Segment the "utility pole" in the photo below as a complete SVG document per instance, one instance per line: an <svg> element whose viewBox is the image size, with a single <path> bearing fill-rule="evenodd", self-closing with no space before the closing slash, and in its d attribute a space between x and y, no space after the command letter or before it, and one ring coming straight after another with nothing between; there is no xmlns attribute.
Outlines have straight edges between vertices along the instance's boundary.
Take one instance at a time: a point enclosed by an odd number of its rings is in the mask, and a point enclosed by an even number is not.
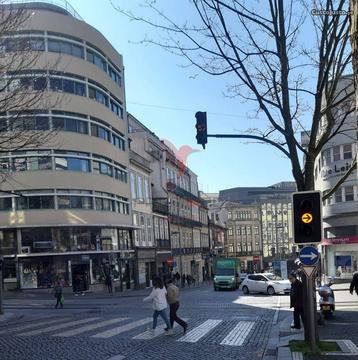
<svg viewBox="0 0 358 360"><path fill-rule="evenodd" d="M0 255L0 314L1 316L4 312L3 311L3 267L4 259L2 255Z"/></svg>

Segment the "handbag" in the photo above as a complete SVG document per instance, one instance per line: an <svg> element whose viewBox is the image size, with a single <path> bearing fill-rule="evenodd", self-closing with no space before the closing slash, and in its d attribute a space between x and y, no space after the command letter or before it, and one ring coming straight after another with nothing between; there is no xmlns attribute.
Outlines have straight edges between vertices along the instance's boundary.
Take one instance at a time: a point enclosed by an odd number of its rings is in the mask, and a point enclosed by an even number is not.
<svg viewBox="0 0 358 360"><path fill-rule="evenodd" d="M62 295L60 299L60 304L63 305L64 303L64 296Z"/></svg>

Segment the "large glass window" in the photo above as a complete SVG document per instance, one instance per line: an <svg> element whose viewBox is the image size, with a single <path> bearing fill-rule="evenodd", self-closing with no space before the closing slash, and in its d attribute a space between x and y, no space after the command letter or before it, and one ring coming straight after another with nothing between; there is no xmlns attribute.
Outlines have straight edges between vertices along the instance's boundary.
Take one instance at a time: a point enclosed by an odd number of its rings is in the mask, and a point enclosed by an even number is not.
<svg viewBox="0 0 358 360"><path fill-rule="evenodd" d="M92 197L84 196L77 196L59 195L58 198L58 207L59 209L70 208L89 209L93 209Z"/></svg>
<svg viewBox="0 0 358 360"><path fill-rule="evenodd" d="M72 158L60 157L55 157L55 162L56 170L65 170L76 171L89 172L90 170L90 161L85 159Z"/></svg>
<svg viewBox="0 0 358 360"><path fill-rule="evenodd" d="M102 91L91 86L88 87L89 91L89 96L90 98L99 102L108 107L108 95L107 95Z"/></svg>
<svg viewBox="0 0 358 360"><path fill-rule="evenodd" d="M11 38L5 39L4 44L5 48L7 52L28 51L44 51L45 49L45 42L43 38L27 37L19 37L15 38Z"/></svg>
<svg viewBox="0 0 358 360"><path fill-rule="evenodd" d="M84 51L83 46L69 42L55 39L48 39L48 51L52 52L68 54L69 55L75 56L80 58L84 58Z"/></svg>
<svg viewBox="0 0 358 360"><path fill-rule="evenodd" d="M118 105L115 101L111 100L110 103L111 104L111 108L112 112L113 112L118 116L122 118L123 118L123 110L120 105Z"/></svg>
<svg viewBox="0 0 358 360"><path fill-rule="evenodd" d="M120 149L125 151L125 140L122 138L118 136L113 134L113 145Z"/></svg>
<svg viewBox="0 0 358 360"><path fill-rule="evenodd" d="M354 201L354 190L353 186L347 186L343 189L345 189L345 201Z"/></svg>
<svg viewBox="0 0 358 360"><path fill-rule="evenodd" d="M16 209L19 210L43 209L51 209L55 208L54 201L54 196L49 196L46 195L42 196L35 196L17 197L16 200Z"/></svg>
<svg viewBox="0 0 358 360"><path fill-rule="evenodd" d="M50 89L54 91L61 91L81 96L86 96L86 91L85 84L80 82L75 81L70 79L54 78L52 78L54 77L50 78Z"/></svg>
<svg viewBox="0 0 358 360"><path fill-rule="evenodd" d="M341 159L340 152L340 146L334 146L333 149L333 161L339 161Z"/></svg>
<svg viewBox="0 0 358 360"><path fill-rule="evenodd" d="M136 193L136 186L135 175L134 173L130 173L130 180L131 194L133 199L136 199L137 198Z"/></svg>
<svg viewBox="0 0 358 360"><path fill-rule="evenodd" d="M70 118L58 117L53 117L53 128L55 129L64 131L75 132L84 134L88 134L88 122L80 120Z"/></svg>
<svg viewBox="0 0 358 360"><path fill-rule="evenodd" d="M110 131L99 125L92 123L91 126L91 135L94 136L101 138L109 142L111 142L110 133Z"/></svg>
<svg viewBox="0 0 358 360"><path fill-rule="evenodd" d="M342 196L342 188L339 188L335 193L335 202L338 203L343 201Z"/></svg>
<svg viewBox="0 0 358 360"><path fill-rule="evenodd" d="M104 71L107 72L107 63L105 59L100 55L91 50L87 49L86 54L87 52L87 61L91 62Z"/></svg>
<svg viewBox="0 0 358 360"><path fill-rule="evenodd" d="M108 67L108 71L110 76L114 82L116 82L121 88L121 77L120 75L113 67L109 65Z"/></svg>
<svg viewBox="0 0 358 360"><path fill-rule="evenodd" d="M16 231L14 230L0 230L0 253L7 255L16 253Z"/></svg>
<svg viewBox="0 0 358 360"><path fill-rule="evenodd" d="M30 117L20 116L22 117L13 118L15 119L10 118L11 130L14 131L21 131L19 132L26 131L47 130L49 130L49 118L46 116L36 116Z"/></svg>
<svg viewBox="0 0 358 360"><path fill-rule="evenodd" d="M115 209L114 201L109 199L104 198L100 198L96 197L95 200L96 206L96 210L107 211L114 211Z"/></svg>

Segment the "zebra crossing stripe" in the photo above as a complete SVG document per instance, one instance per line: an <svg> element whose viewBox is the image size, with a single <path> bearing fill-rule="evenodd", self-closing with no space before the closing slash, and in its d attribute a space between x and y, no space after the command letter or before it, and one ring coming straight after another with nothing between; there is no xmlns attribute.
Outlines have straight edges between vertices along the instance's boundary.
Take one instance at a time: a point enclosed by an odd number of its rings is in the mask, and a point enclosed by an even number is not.
<svg viewBox="0 0 358 360"><path fill-rule="evenodd" d="M219 325L222 321L223 320L217 320L209 319L203 323L187 333L187 334L177 340L177 341L194 343L201 339L204 336L213 329Z"/></svg>
<svg viewBox="0 0 358 360"><path fill-rule="evenodd" d="M254 325L254 322L246 321L239 321L238 323L222 341L220 344L222 345L239 346L243 345L244 342Z"/></svg>
<svg viewBox="0 0 358 360"><path fill-rule="evenodd" d="M87 325L60 333L53 334L52 336L57 337L68 337L77 335L86 332L102 327L103 327L121 322L128 319L129 318L116 318L96 323Z"/></svg>
<svg viewBox="0 0 358 360"><path fill-rule="evenodd" d="M166 327L163 327L159 328L158 330L158 328L153 332L149 330L146 331L132 338L132 339L141 340L149 340L157 337L164 334L164 328ZM175 328L179 325L176 323L174 323L174 328ZM189 320L187 318L183 318L184 322L185 321Z"/></svg>
<svg viewBox="0 0 358 360"><path fill-rule="evenodd" d="M150 323L152 320L152 318L146 318L141 320L121 326L96 334L91 337L96 338L109 338L117 335L143 325Z"/></svg>
<svg viewBox="0 0 358 360"><path fill-rule="evenodd" d="M90 318L79 320L63 323L65 324L58 324L53 326L42 328L35 330L23 333L18 334L17 336L31 336L41 334L43 333L56 331L62 329L69 327L78 325L86 323L100 319L101 318L95 317L94 318Z"/></svg>
<svg viewBox="0 0 358 360"><path fill-rule="evenodd" d="M40 322L28 324L26 325L16 326L16 327L0 331L0 334L2 334L19 331L25 330L36 327L44 325L49 325L54 323L58 323L62 321L66 321L69 319L67 318L61 318L53 319L52 317L52 320L48 320Z"/></svg>

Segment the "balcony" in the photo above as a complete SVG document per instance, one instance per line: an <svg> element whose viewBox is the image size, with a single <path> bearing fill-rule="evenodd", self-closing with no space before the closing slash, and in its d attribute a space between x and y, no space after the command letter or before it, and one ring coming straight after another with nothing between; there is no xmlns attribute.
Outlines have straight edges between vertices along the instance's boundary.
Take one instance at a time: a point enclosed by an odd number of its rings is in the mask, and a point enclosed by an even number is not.
<svg viewBox="0 0 358 360"><path fill-rule="evenodd" d="M170 241L169 239L156 239L157 247L158 250L171 250L171 246Z"/></svg>
<svg viewBox="0 0 358 360"><path fill-rule="evenodd" d="M156 213L159 213L164 215L168 215L169 213L169 209L168 202L167 198L153 198L152 201L152 211Z"/></svg>
<svg viewBox="0 0 358 360"><path fill-rule="evenodd" d="M177 195L188 200L191 200L196 202L199 203L201 202L201 199L188 191L180 187L174 183L172 182L167 182L167 187L168 191L174 192Z"/></svg>
<svg viewBox="0 0 358 360"><path fill-rule="evenodd" d="M173 224L180 225L188 227L202 227L202 224L198 221L197 221L179 216L177 215L170 215L169 217L169 221Z"/></svg>
<svg viewBox="0 0 358 360"><path fill-rule="evenodd" d="M132 150L130 150L129 155L130 162L140 167L149 172L151 172L150 164L151 164L149 160L146 159L137 153Z"/></svg>

